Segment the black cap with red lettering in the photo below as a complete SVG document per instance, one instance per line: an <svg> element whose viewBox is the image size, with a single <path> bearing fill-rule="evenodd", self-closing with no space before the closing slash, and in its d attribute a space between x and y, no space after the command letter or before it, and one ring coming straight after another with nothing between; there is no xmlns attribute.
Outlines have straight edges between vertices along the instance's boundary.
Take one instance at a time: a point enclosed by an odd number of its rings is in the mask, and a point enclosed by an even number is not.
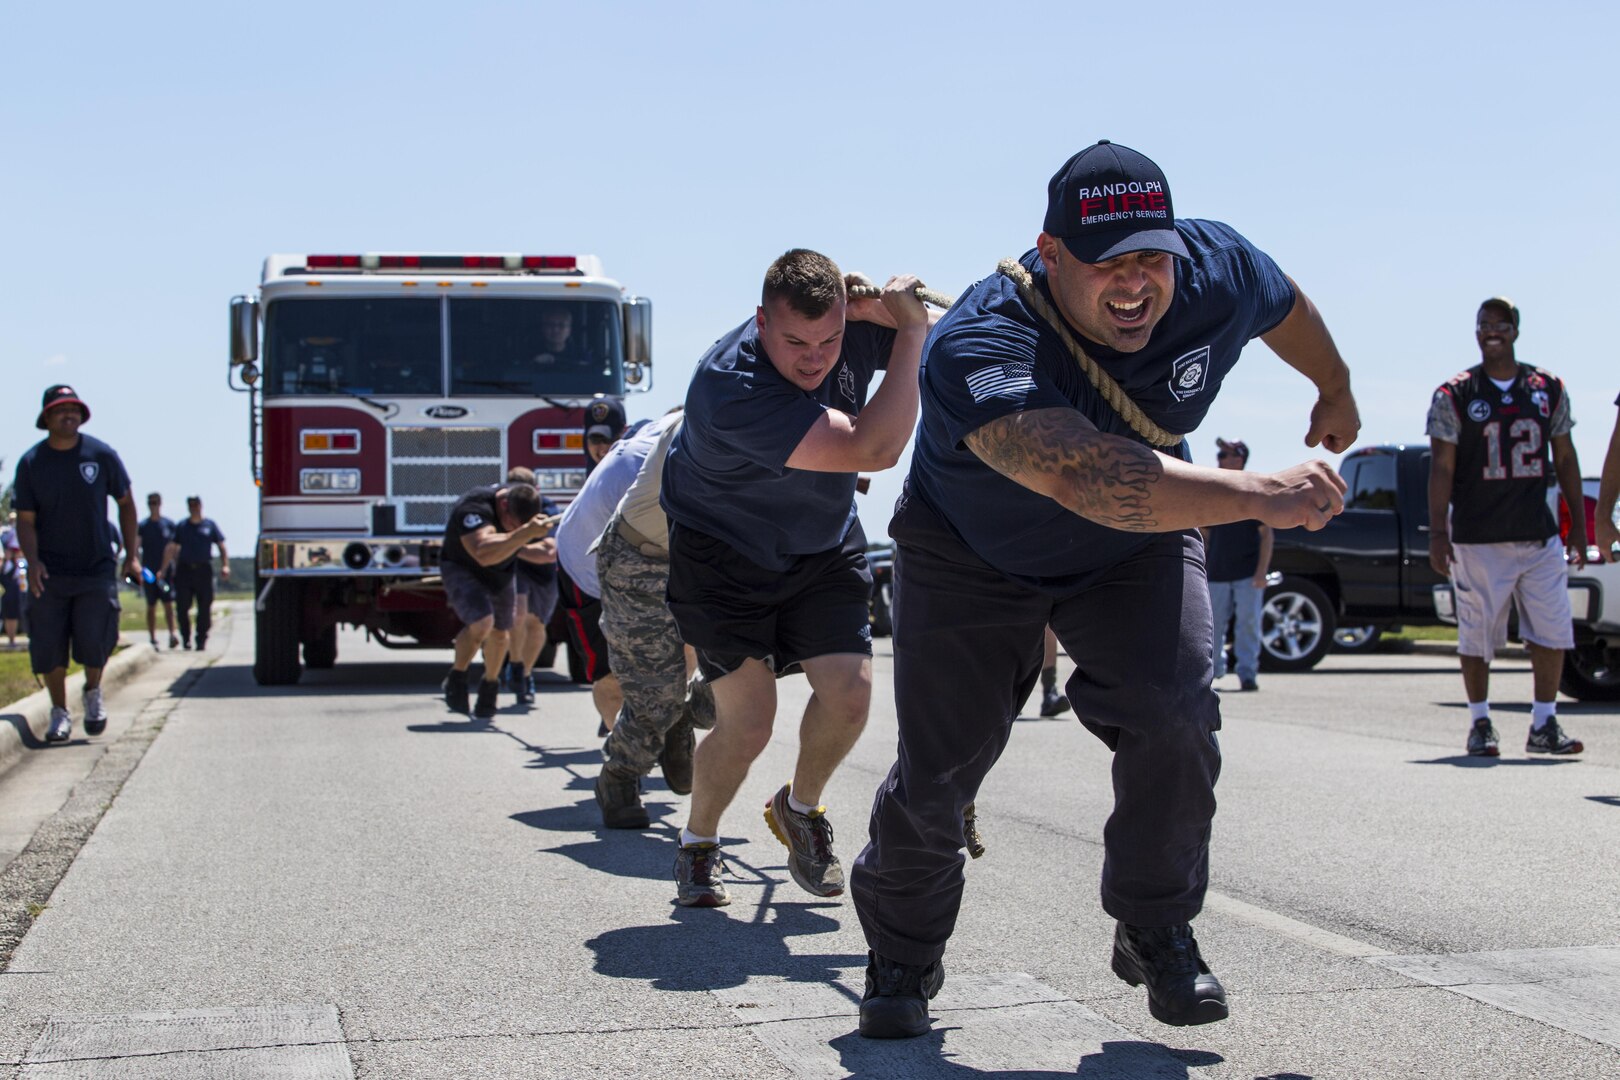
<svg viewBox="0 0 1620 1080"><path fill-rule="evenodd" d="M36 427L42 430L47 428L46 415L53 407L69 404L78 405L82 411L82 422L87 422L90 418L90 409L71 386L64 384L50 386L43 394L41 410L36 421Z"/></svg>
<svg viewBox="0 0 1620 1080"><path fill-rule="evenodd" d="M1071 157L1049 182L1049 200L1043 231L1062 240L1073 256L1086 263L1097 263L1136 251L1162 251L1185 259L1191 255L1175 227L1171 196L1163 173L1153 161L1134 150L1103 140Z"/></svg>

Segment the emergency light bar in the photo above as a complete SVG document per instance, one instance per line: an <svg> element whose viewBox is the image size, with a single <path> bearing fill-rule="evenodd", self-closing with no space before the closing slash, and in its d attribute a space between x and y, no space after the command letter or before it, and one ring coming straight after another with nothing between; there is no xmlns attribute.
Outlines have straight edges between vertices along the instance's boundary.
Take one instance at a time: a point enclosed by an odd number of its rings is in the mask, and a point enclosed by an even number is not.
<svg viewBox="0 0 1620 1080"><path fill-rule="evenodd" d="M320 254L305 256L306 270L360 270L505 271L549 271L578 272L577 256L492 255L358 254L333 255Z"/></svg>

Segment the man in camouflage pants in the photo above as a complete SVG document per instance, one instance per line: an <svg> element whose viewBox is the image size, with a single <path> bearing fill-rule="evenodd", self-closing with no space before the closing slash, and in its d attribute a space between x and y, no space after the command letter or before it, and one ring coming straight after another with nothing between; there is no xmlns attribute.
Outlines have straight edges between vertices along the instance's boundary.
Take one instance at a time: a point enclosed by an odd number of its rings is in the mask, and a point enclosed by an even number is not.
<svg viewBox="0 0 1620 1080"><path fill-rule="evenodd" d="M664 457L679 425L678 415L659 422L665 427L605 529L595 551L602 606L600 624L625 699L605 746L607 761L596 782L596 797L607 828L642 829L651 823L639 795L640 779L659 764L671 790L682 795L691 793L694 728L711 728L714 721L713 697L708 684L697 677L688 687L687 652L665 604L669 567L667 523L658 502Z"/></svg>

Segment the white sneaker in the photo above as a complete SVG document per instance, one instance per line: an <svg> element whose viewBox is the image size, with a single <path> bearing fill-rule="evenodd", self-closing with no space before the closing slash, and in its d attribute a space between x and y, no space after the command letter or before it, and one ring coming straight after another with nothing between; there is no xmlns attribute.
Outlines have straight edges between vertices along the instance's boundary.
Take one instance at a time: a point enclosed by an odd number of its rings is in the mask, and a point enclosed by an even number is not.
<svg viewBox="0 0 1620 1080"><path fill-rule="evenodd" d="M53 707L46 736L47 742L65 742L70 739L72 732L72 720L71 713L65 708Z"/></svg>
<svg viewBox="0 0 1620 1080"><path fill-rule="evenodd" d="M106 730L108 715L103 702L103 693L100 687L85 690L83 696L84 717L83 726L84 733L88 736L99 736Z"/></svg>

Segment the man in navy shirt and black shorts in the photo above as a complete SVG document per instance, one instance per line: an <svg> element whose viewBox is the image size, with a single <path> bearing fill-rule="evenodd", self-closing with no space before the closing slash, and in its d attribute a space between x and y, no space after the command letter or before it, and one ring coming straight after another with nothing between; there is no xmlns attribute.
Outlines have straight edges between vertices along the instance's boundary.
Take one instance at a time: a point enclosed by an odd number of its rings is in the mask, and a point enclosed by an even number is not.
<svg viewBox="0 0 1620 1080"><path fill-rule="evenodd" d="M464 627L454 639L455 657L443 685L447 705L461 715L469 712L468 669L473 658L482 648L484 661L483 679L471 715L484 720L496 715L500 673L508 651L516 610L515 564L532 542L544 539L552 523L540 514L541 498L533 486L521 483L481 486L466 492L451 510L442 540L440 574L447 602ZM554 560L551 552L535 550L528 556L543 563Z"/></svg>
<svg viewBox="0 0 1620 1080"><path fill-rule="evenodd" d="M164 566L166 549L174 537L175 524L162 515L162 501L160 493L152 492L146 497L150 515L139 523L139 539L142 565L149 570ZM155 649L158 645L156 634L156 615L158 604L162 605L169 637L169 649L177 648L180 643L176 630L171 570L163 574L153 573L152 580L142 582L147 606L147 623L151 644Z"/></svg>
<svg viewBox="0 0 1620 1080"><path fill-rule="evenodd" d="M913 1037L929 1030L928 1001L943 982L942 958L963 896L962 814L1005 745L1017 707L1039 676L1043 629L1049 623L1077 668L1066 689L1080 719L1114 754L1115 809L1105 828L1101 903L1117 921L1112 968L1132 986L1147 982L1151 1014L1170 1024L1204 1023L1227 1016L1224 990L1202 962L1189 923L1203 903L1218 757L1219 705L1211 686L1211 614L1199 526L1253 518L1278 527L1319 528L1342 508L1342 482L1326 462L1314 461L1271 475L1191 466L1182 436L1197 427L1244 345L1257 335L1320 389L1305 443L1343 451L1360 428L1348 373L1313 305L1269 259L1226 224L1174 218L1164 174L1145 156L1104 141L1073 156L1053 178L1038 246L969 290L934 328L922 366L919 440L890 532L897 544L894 643L900 756L874 801L870 843L854 864L851 887L871 951L860 1025L868 1037Z"/></svg>
<svg viewBox="0 0 1620 1080"><path fill-rule="evenodd" d="M126 469L114 449L78 430L90 417L90 411L71 386L57 385L46 390L36 425L49 436L26 452L18 462L14 498L18 516L18 540L28 563L28 585L33 601L29 609L31 662L34 673L43 677L52 705L46 739L63 743L71 737L72 719L66 703L66 670L70 655L85 668L84 731L92 737L103 733L108 722L100 685L103 669L117 642L120 609L114 540L106 514L106 500L111 497L118 504L122 535L135 536L137 516ZM123 574L139 581L142 566L135 545L126 550Z"/></svg>
<svg viewBox="0 0 1620 1080"><path fill-rule="evenodd" d="M846 281L830 258L795 248L768 268L757 314L719 340L699 362L686 398L684 423L665 457L661 503L670 521L668 605L683 641L692 646L714 693L717 723L695 751L691 810L675 869L682 906L719 906L728 902L718 848L720 819L771 735L776 709L776 677L792 665L802 669L813 691L799 731L800 748L793 780L766 805L766 821L787 847L793 880L815 895L836 896L845 888L821 797L824 785L865 727L871 689L870 575L855 506L856 474L892 467L909 440L917 409L916 367L930 318L912 277L892 278L878 300L847 300ZM888 373L868 403L867 387L880 368Z"/></svg>

